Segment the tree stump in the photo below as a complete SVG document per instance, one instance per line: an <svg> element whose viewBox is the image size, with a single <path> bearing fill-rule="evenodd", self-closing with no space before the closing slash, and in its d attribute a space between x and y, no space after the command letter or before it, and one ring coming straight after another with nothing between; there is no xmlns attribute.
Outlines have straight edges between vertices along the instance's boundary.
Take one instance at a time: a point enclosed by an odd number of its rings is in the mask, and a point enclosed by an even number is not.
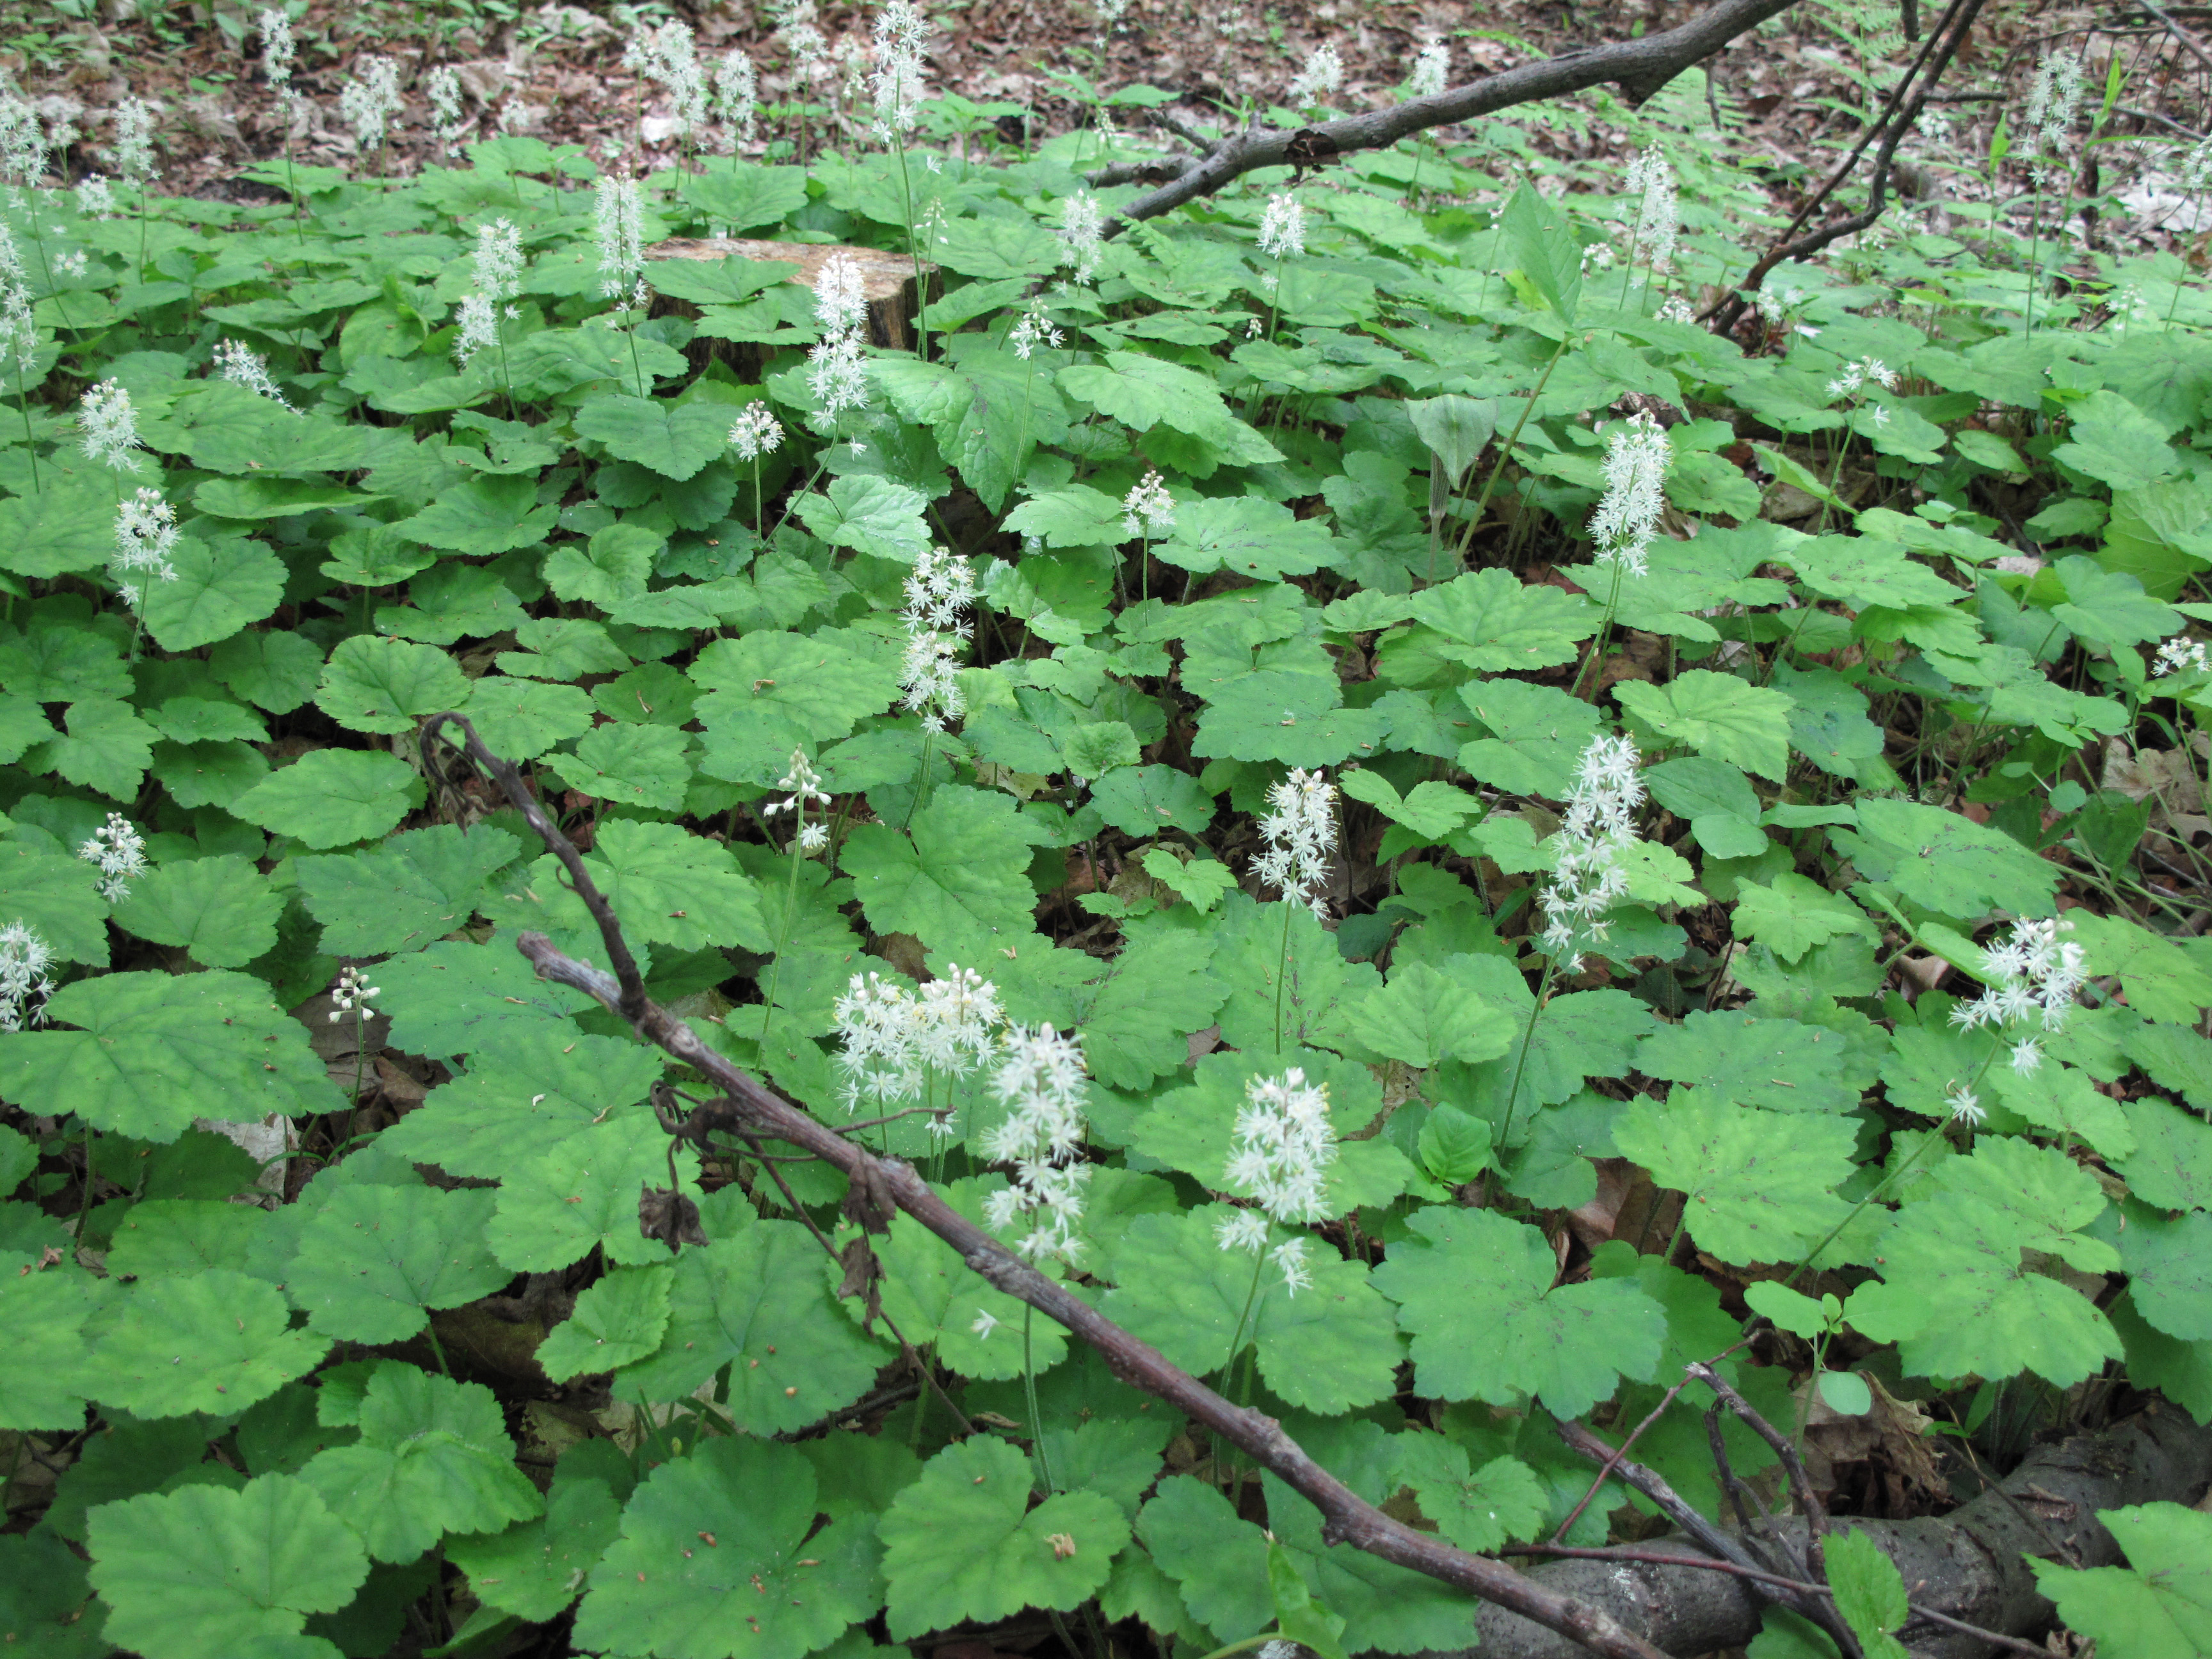
<svg viewBox="0 0 2212 1659"><path fill-rule="evenodd" d="M816 286L821 270L831 257L842 253L859 269L866 307L866 326L870 344L887 349L912 349L915 342L914 322L919 302L915 283L913 262L906 256L869 248L739 239L672 239L657 243L643 250L647 261L671 259L714 261L730 258L796 264L800 269L788 280L811 289ZM935 267L924 265L925 274L934 276ZM661 304L679 307L684 302L662 301Z"/></svg>

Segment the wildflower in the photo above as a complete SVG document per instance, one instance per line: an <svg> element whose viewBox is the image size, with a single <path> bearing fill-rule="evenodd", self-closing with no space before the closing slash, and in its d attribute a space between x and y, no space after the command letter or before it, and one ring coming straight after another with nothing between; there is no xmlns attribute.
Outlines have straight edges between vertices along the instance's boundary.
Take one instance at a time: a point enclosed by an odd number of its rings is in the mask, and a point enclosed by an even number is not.
<svg viewBox="0 0 2212 1659"><path fill-rule="evenodd" d="M1255 314L1248 319L1244 337L1249 340L1258 338L1263 331L1264 326L1262 319Z"/></svg>
<svg viewBox="0 0 2212 1659"><path fill-rule="evenodd" d="M1062 208L1062 223L1057 233L1063 247L1062 262L1072 268L1072 279L1078 283L1089 282L1095 274L1102 245L1104 215L1096 198L1086 189L1066 199Z"/></svg>
<svg viewBox="0 0 2212 1659"><path fill-rule="evenodd" d="M863 1099L879 1108L913 1097L920 1090L923 1075L916 1045L918 1006L902 987L872 974L850 977L847 992L833 1004L833 1019L843 1046L837 1062L843 1081L842 1096L849 1115Z"/></svg>
<svg viewBox="0 0 2212 1659"><path fill-rule="evenodd" d="M2180 165L2179 176L2183 189L2200 193L2212 186L2212 136L2199 141L2186 152Z"/></svg>
<svg viewBox="0 0 2212 1659"><path fill-rule="evenodd" d="M777 451L785 435L782 427L764 403L755 399L739 415L729 431L728 439L742 460L753 461Z"/></svg>
<svg viewBox="0 0 2212 1659"><path fill-rule="evenodd" d="M354 59L354 76L340 89L339 107L342 117L353 127L357 144L362 150L384 145L389 126L403 108L399 93L398 65L392 58L378 54L365 54Z"/></svg>
<svg viewBox="0 0 2212 1659"><path fill-rule="evenodd" d="M1267 799L1273 810L1258 826L1267 847L1253 867L1262 881L1279 889L1285 901L1307 904L1318 918L1326 913L1319 895L1329 870L1329 857L1337 844L1333 808L1337 792L1317 770L1292 769L1287 778L1271 787Z"/></svg>
<svg viewBox="0 0 2212 1659"><path fill-rule="evenodd" d="M1406 94L1408 100L1438 95L1447 88L1450 65L1450 46L1441 39L1430 39L1422 44L1406 85Z"/></svg>
<svg viewBox="0 0 2212 1659"><path fill-rule="evenodd" d="M125 98L117 107L114 118L115 137L111 155L118 174L125 181L142 188L160 175L153 154L154 112L152 106L139 98Z"/></svg>
<svg viewBox="0 0 2212 1659"><path fill-rule="evenodd" d="M643 266L641 204L639 186L634 179L603 174L597 184L594 213L595 230L599 253L600 289L603 298L616 298L641 276Z"/></svg>
<svg viewBox="0 0 2212 1659"><path fill-rule="evenodd" d="M1302 256L1304 252L1304 218L1302 207L1292 195L1279 192L1271 195L1264 210L1259 231L1259 249L1263 256L1279 259Z"/></svg>
<svg viewBox="0 0 2212 1659"><path fill-rule="evenodd" d="M213 355L213 364L222 380L240 386L252 392L271 400L288 410L293 409L269 374L265 359L240 341L226 339L218 343Z"/></svg>
<svg viewBox="0 0 2212 1659"><path fill-rule="evenodd" d="M82 276L88 269L88 256L82 249L77 249L62 256L54 262L56 268L62 275L74 278Z"/></svg>
<svg viewBox="0 0 2212 1659"><path fill-rule="evenodd" d="M1679 233L1678 198L1675 175L1662 150L1655 144L1639 154L1630 167L1626 179L1627 190L1638 197L1638 216L1632 234L1632 246L1643 252L1647 267L1655 272L1667 269L1671 262Z"/></svg>
<svg viewBox="0 0 2212 1659"><path fill-rule="evenodd" d="M1987 1025L1998 1030L2035 1023L2045 1034L2061 1030L2070 1015L2076 994L2086 978L2086 957L2080 945L2058 939L2072 924L2052 919L2017 921L2004 940L1984 949L1981 975L1986 986L1981 997L1953 1007L1951 1023L1968 1031ZM2032 1073L2041 1064L2041 1048L2033 1035L2016 1041L2010 1054L2013 1069L2022 1073Z"/></svg>
<svg viewBox="0 0 2212 1659"><path fill-rule="evenodd" d="M1656 310L1657 319L1686 325L1694 323L1696 315L1694 307L1684 295L1669 295Z"/></svg>
<svg viewBox="0 0 2212 1659"><path fill-rule="evenodd" d="M12 357L19 380L35 372L38 336L27 290L20 278L10 278L0 283L0 356Z"/></svg>
<svg viewBox="0 0 2212 1659"><path fill-rule="evenodd" d="M1013 1182L986 1200L985 1220L994 1231L1006 1233L1026 1218L1030 1229L1013 1247L1032 1262L1054 1255L1073 1266L1083 1244L1076 1236L1091 1166L1080 1160L1088 1079L1080 1048L1048 1024L1031 1029L1015 1026L1007 1032L991 1087L1009 1114L986 1138L982 1152L988 1161L1014 1165Z"/></svg>
<svg viewBox="0 0 2212 1659"><path fill-rule="evenodd" d="M95 173L88 175L76 186L76 193L81 212L88 216L103 219L112 216L118 210L111 184L104 175Z"/></svg>
<svg viewBox="0 0 2212 1659"><path fill-rule="evenodd" d="M371 984L362 969L349 965L343 969L337 983L332 992L333 1006L328 1016L330 1024L339 1024L344 1014L357 1012L365 1018L368 1011L365 1006L380 995L380 988Z"/></svg>
<svg viewBox="0 0 2212 1659"><path fill-rule="evenodd" d="M140 605L143 591L141 572L163 582L177 580L172 559L178 539L173 508L156 489L142 488L119 507L115 528L116 550L110 559L110 568L127 604L135 609Z"/></svg>
<svg viewBox="0 0 2212 1659"><path fill-rule="evenodd" d="M0 1030L13 1033L41 1021L44 1003L53 989L51 949L38 931L19 921L0 927Z"/></svg>
<svg viewBox="0 0 2212 1659"><path fill-rule="evenodd" d="M1006 1020L995 985L975 972L949 963L945 975L921 987L917 996L916 1047L924 1062L935 1072L953 1079L965 1078L981 1066L998 1046L997 1031Z"/></svg>
<svg viewBox="0 0 2212 1659"><path fill-rule="evenodd" d="M927 22L912 0L888 0L878 13L873 27L875 64L870 80L878 134L889 143L894 136L913 130L918 120L918 105L926 93L922 82L922 61L927 37Z"/></svg>
<svg viewBox="0 0 2212 1659"><path fill-rule="evenodd" d="M471 261L477 290L495 304L519 296L525 263L520 228L502 217L491 224L478 227L477 246Z"/></svg>
<svg viewBox="0 0 2212 1659"><path fill-rule="evenodd" d="M1313 49L1287 88L1285 96L1291 106L1302 108L1321 105L1341 89L1345 77L1345 70L1336 45L1329 40Z"/></svg>
<svg viewBox="0 0 2212 1659"><path fill-rule="evenodd" d="M80 423L82 451L90 459L119 471L142 471L143 464L133 452L142 447L134 405L129 393L112 380L104 380L84 392L81 403Z"/></svg>
<svg viewBox="0 0 2212 1659"><path fill-rule="evenodd" d="M810 804L827 808L833 798L820 787L821 780L801 750L793 749L788 771L777 787L794 791L783 801L771 803L761 809L764 818L786 811L796 812L799 829L795 842L801 854L811 854L827 844L827 828L805 823L805 815Z"/></svg>
<svg viewBox="0 0 2212 1659"><path fill-rule="evenodd" d="M1666 432L1649 413L1641 413L1609 431L1607 453L1603 464L1607 490L1588 526L1597 545L1595 563L1617 563L1629 574L1642 576L1648 571L1648 552L1663 507L1662 487L1672 453Z"/></svg>
<svg viewBox="0 0 2212 1659"><path fill-rule="evenodd" d="M2204 672L2212 668L2212 658L2204 641L2177 636L2162 643L2157 654L2153 671L2154 676L2163 678L2178 672Z"/></svg>
<svg viewBox="0 0 2212 1659"><path fill-rule="evenodd" d="M2052 188L2063 179L2064 161L2071 145L2071 130L2080 110L2084 88L2083 70L2079 58L2053 50L2040 59L2030 87L2023 125L2034 133L2029 155L2032 174L2037 189Z"/></svg>
<svg viewBox="0 0 2212 1659"><path fill-rule="evenodd" d="M751 143L757 128L758 100L757 71L750 58L742 49L732 49L719 63L714 75L714 95L726 129L726 147L732 152L738 143Z"/></svg>
<svg viewBox="0 0 2212 1659"><path fill-rule="evenodd" d="M453 350L456 362L465 368L479 351L494 346L498 341L498 312L489 299L483 294L471 294L463 299L456 312L457 331Z"/></svg>
<svg viewBox="0 0 2212 1659"><path fill-rule="evenodd" d="M133 825L120 814L109 813L106 824L95 831L76 848L79 858L100 866L101 895L110 903L118 902L128 896L130 882L145 872L149 867L144 856L145 843Z"/></svg>
<svg viewBox="0 0 2212 1659"><path fill-rule="evenodd" d="M647 26L627 45L621 61L623 66L664 87L670 97L672 125L678 138L684 137L705 124L708 108L706 73L698 58L696 38L689 25L672 20L657 27Z"/></svg>
<svg viewBox="0 0 2212 1659"><path fill-rule="evenodd" d="M866 407L869 398L868 380L860 342L857 335L847 334L816 343L809 353L808 388L820 404L822 414L832 421L845 410Z"/></svg>
<svg viewBox="0 0 2212 1659"><path fill-rule="evenodd" d="M258 11L256 21L262 43L262 62L264 78L276 94L281 104L289 111L298 96L290 85L295 65L295 45L288 15L280 9L266 9Z"/></svg>
<svg viewBox="0 0 2212 1659"><path fill-rule="evenodd" d="M1157 471L1148 471L1143 479L1128 491L1123 500L1125 532L1131 537L1158 538L1175 526L1175 501Z"/></svg>
<svg viewBox="0 0 2212 1659"><path fill-rule="evenodd" d="M971 607L976 593L973 569L966 559L957 556L940 546L924 549L903 586L906 604L902 617L909 633L923 629L949 629L964 638L971 630L964 615Z"/></svg>
<svg viewBox="0 0 2212 1659"><path fill-rule="evenodd" d="M432 69L424 79L424 91L433 112L434 135L448 155L455 151L459 137L465 129L462 87L457 73L452 66L441 64Z"/></svg>
<svg viewBox="0 0 2212 1659"><path fill-rule="evenodd" d="M1862 397L1865 387L1870 385L1893 391L1899 383L1898 374L1879 358L1869 358L1847 363L1826 386L1826 394L1832 401Z"/></svg>
<svg viewBox="0 0 2212 1659"><path fill-rule="evenodd" d="M826 337L857 332L866 319L866 301L860 268L848 254L841 252L832 255L823 265L816 281L814 313Z"/></svg>
<svg viewBox="0 0 2212 1659"><path fill-rule="evenodd" d="M1559 831L1553 883L1540 900L1547 923L1541 946L1570 975L1581 969L1583 945L1606 940L1610 930L1604 914L1626 895L1626 878L1620 856L1638 840L1634 817L1646 795L1638 769L1640 756L1632 738L1598 736L1581 753Z"/></svg>
<svg viewBox="0 0 2212 1659"><path fill-rule="evenodd" d="M1337 1160L1338 1143L1329 1116L1327 1085L1308 1084L1303 1068L1292 1067L1279 1077L1252 1079L1235 1122L1236 1140L1224 1170L1224 1187L1254 1200L1256 1210L1241 1210L1216 1224L1216 1242L1224 1251L1259 1251L1267 1237L1264 1217L1294 1226L1327 1218L1326 1171ZM1291 1292L1310 1286L1304 1239L1292 1239L1271 1253Z"/></svg>
<svg viewBox="0 0 2212 1659"><path fill-rule="evenodd" d="M0 167L17 191L35 191L46 172L48 138L34 109L11 93L0 99Z"/></svg>
<svg viewBox="0 0 2212 1659"><path fill-rule="evenodd" d="M1025 310L1009 334L1009 342L1018 359L1028 362L1039 344L1057 349L1064 343L1064 335L1042 314L1042 301L1038 300Z"/></svg>
<svg viewBox="0 0 2212 1659"><path fill-rule="evenodd" d="M969 1327L971 1333L980 1340L988 1340L1000 1322L988 1310L979 1310L978 1316Z"/></svg>
<svg viewBox="0 0 2212 1659"><path fill-rule="evenodd" d="M805 824L798 840L802 854L810 855L822 852L828 845L829 831L827 826L818 823Z"/></svg>
<svg viewBox="0 0 2212 1659"><path fill-rule="evenodd" d="M1951 1121L1963 1122L1972 1127L1980 1126L1987 1117L1987 1109L1977 1095L1962 1085L1954 1082L1949 1086L1946 1100L1947 1114Z"/></svg>

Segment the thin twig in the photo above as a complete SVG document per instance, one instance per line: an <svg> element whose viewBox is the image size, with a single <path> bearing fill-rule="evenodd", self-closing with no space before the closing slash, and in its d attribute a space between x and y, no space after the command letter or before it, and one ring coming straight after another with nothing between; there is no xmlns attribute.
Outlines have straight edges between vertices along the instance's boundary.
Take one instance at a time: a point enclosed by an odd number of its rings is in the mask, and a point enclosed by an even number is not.
<svg viewBox="0 0 2212 1659"><path fill-rule="evenodd" d="M2175 40L2202 64L2212 68L2212 50L2154 0L2130 0L2131 7L2145 12L2162 23Z"/></svg>
<svg viewBox="0 0 2212 1659"><path fill-rule="evenodd" d="M957 1250L967 1266L994 1287L1045 1314L1097 1349L1118 1378L1162 1400L1247 1454L1315 1505L1324 1519L1323 1537L1428 1576L1520 1615L1609 1659L1666 1659L1660 1650L1598 1606L1555 1591L1500 1562L1472 1554L1385 1515L1316 1462L1271 1417L1234 1405L1103 1316L1066 1286L1049 1279L952 1206L904 1161L878 1158L821 1125L732 1064L647 995L616 916L572 843L546 817L514 765L489 752L465 716L446 712L427 720L420 744L427 773L449 791L471 765L495 780L568 872L574 890L599 927L613 975L568 956L543 933L522 932L514 943L543 979L578 988L626 1019L639 1036L696 1072L722 1097L696 1109L686 1124L773 1137L811 1151L848 1176L846 1212L868 1231L881 1231L902 1211ZM450 725L464 736L460 753L449 758L441 752L439 733Z"/></svg>
<svg viewBox="0 0 2212 1659"><path fill-rule="evenodd" d="M1602 1487L1620 1458L1626 1457L1638 1438L1654 1424L1691 1380L1686 1371L1683 1378L1667 1391L1659 1402L1622 1442L1613 1457L1602 1467L1587 1491L1555 1530L1552 1542L1562 1542L1567 1533ZM1711 1364L1718 1364L1753 1339L1747 1334L1715 1357Z"/></svg>

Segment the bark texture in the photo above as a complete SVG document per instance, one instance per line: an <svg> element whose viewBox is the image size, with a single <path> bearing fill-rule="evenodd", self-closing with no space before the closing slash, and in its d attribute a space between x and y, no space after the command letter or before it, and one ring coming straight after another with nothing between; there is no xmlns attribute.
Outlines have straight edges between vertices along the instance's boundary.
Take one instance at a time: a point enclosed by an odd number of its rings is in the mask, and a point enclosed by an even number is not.
<svg viewBox="0 0 2212 1659"><path fill-rule="evenodd" d="M2120 1553L2094 1511L2154 1500L2192 1503L2212 1479L2212 1431L2171 1405L2161 1404L2096 1434L2077 1436L2038 1449L2006 1480L1945 1516L1901 1522L1840 1518L1836 1526L1869 1534L1895 1559L1911 1600L1988 1630L2019 1636L2036 1636L2051 1624L2054 1610L2038 1593L2027 1556L2089 1567L2113 1563ZM1605 1610L1658 1650L1684 1657L1745 1645L1758 1632L1765 1601L1744 1580L1696 1567L1570 1559L1538 1569L1529 1576L1549 1590ZM1478 1647L1452 1659L1579 1659L1577 1645L1496 1605L1486 1605L1477 1613ZM1979 1659L1990 1645L1953 1632L1924 1628L1905 1637L1915 1653L1933 1659ZM1637 1547L1708 1559L1678 1534ZM1784 1522L1786 1536L1802 1537L1803 1522Z"/></svg>

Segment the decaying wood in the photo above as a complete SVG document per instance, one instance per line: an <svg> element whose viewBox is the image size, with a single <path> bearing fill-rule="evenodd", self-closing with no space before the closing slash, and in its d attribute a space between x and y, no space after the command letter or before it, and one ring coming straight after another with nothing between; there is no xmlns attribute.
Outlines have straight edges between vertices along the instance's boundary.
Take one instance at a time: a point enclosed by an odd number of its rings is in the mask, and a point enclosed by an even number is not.
<svg viewBox="0 0 2212 1659"><path fill-rule="evenodd" d="M911 349L915 343L914 321L918 305L913 262L908 256L873 248L726 237L722 239L670 239L645 248L646 277L650 286L653 261L678 259L711 262L731 258L792 264L798 267L787 280L811 290L830 257L843 253L859 270L866 305L870 344L886 349ZM924 264L924 274L933 275L935 267Z"/></svg>

